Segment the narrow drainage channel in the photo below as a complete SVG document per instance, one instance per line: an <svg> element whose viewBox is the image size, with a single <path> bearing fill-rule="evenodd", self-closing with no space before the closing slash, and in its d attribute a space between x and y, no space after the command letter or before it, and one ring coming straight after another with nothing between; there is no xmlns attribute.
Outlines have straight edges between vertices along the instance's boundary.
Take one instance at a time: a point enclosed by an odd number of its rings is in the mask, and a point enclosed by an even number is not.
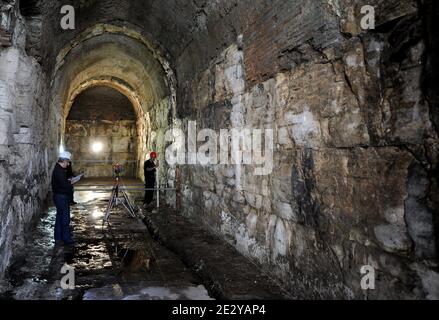
<svg viewBox="0 0 439 320"><path fill-rule="evenodd" d="M62 247L54 248L53 234L56 211L55 207L50 207L39 223L33 235L33 239L8 271L5 280L0 285L0 299L29 300L201 300L213 300L199 278L173 253L157 241L152 238L143 222L138 219L132 218L121 208L117 208L113 211L108 225L103 226L102 221L110 194L86 191L75 193L76 200L79 204L73 207L71 211L73 232L76 246L72 249ZM75 276L75 290L61 290L60 280L65 276L60 272L65 263L74 268Z"/></svg>

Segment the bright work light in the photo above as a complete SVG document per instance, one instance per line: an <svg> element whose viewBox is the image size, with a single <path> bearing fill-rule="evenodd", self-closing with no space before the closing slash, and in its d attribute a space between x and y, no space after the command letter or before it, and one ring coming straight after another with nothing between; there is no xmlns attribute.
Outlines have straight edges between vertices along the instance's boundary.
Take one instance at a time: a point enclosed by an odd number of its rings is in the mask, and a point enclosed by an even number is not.
<svg viewBox="0 0 439 320"><path fill-rule="evenodd" d="M100 153L103 149L103 144L100 142L94 142L92 145L92 151L95 153Z"/></svg>

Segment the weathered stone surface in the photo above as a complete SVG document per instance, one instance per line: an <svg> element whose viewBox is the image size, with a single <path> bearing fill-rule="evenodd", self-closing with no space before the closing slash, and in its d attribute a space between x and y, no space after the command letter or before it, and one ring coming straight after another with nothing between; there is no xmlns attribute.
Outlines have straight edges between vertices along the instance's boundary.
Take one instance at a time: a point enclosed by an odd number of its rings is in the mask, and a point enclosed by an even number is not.
<svg viewBox="0 0 439 320"><path fill-rule="evenodd" d="M434 259L435 253L437 249L434 240L434 215L430 207L426 205L423 199L427 193L430 183L427 175L424 169L418 164L413 164L409 169L409 174L407 184L407 193L408 195L405 201L405 219L410 236L415 244L415 252L417 256L430 259Z"/></svg>
<svg viewBox="0 0 439 320"><path fill-rule="evenodd" d="M85 177L107 177L113 175L113 165L118 162L124 165L124 175L133 177L136 173L136 125L134 121L128 120L118 120L112 121L108 120L104 121L68 120L66 123L65 148L73 154L73 167L74 173L85 173ZM93 143L101 143L103 150L97 153L92 150Z"/></svg>
<svg viewBox="0 0 439 320"><path fill-rule="evenodd" d="M287 127L280 127L278 131L278 143L283 146L286 147L292 147L293 145L292 140L290 137Z"/></svg>
<svg viewBox="0 0 439 320"><path fill-rule="evenodd" d="M263 197L262 196L258 194L254 194L249 192L244 192L246 202L252 207L256 209L261 209L263 201Z"/></svg>
<svg viewBox="0 0 439 320"><path fill-rule="evenodd" d="M325 11L323 2L315 2L307 0L303 0L292 3L290 0L276 1L276 5L270 7L266 10L258 15L250 28L247 28L244 34L245 50L245 60L247 80L252 83L267 79L272 77L283 69L290 68L301 62L300 59L296 59L295 54L295 49L302 44L308 42L312 42L316 47L324 48L339 40L340 35L336 31L335 25L336 21L329 15ZM273 39L276 39L275 45L273 45ZM323 28L326 32L320 32Z"/></svg>
<svg viewBox="0 0 439 320"><path fill-rule="evenodd" d="M275 204L275 208L274 213L275 213L281 217L282 219L289 220L294 222L298 222L298 220L297 213L295 213L291 205L291 204L284 202L276 202Z"/></svg>
<svg viewBox="0 0 439 320"><path fill-rule="evenodd" d="M312 298L429 298L437 296L434 288L437 259L437 178L438 152L436 66L437 40L433 37L434 5L431 1L390 1L238 0L196 1L154 0L149 2L104 0L84 8L84 2L72 1L86 13L78 17L77 30L61 33L57 16L61 2L48 0L43 5L47 20L40 35L39 17L28 23L38 31L27 34L17 32L13 40L17 46L1 50L0 77L7 85L0 92L0 150L0 164L7 170L7 182L23 179L20 158L33 163L25 182L14 192L22 194L24 184L47 182L49 162L57 150L63 116L59 106L70 102L72 92L84 85L94 86L101 81L124 92L135 106L137 121L137 162L142 164L148 151L156 148L164 164L165 130L169 125L187 130L187 121L196 120L200 127L213 129L252 128L274 130L273 170L265 176L254 176L255 166L181 166L181 209L184 214L216 231L242 253L262 264L270 274L282 280L290 289ZM367 262L379 271L380 281L375 291L365 293L359 286L359 270ZM44 108L48 91L40 84L45 79L38 65L23 53L25 47L50 71L56 70L50 108ZM361 29L361 7L367 3L376 9L376 29L372 32ZM21 210L18 201L0 197L8 209L2 218L7 226L20 224L9 210ZM134 135L121 126L94 130L91 134L112 137ZM80 146L88 146L87 131L78 126L71 131ZM160 174L173 176L168 167L161 165ZM12 236L2 240L9 253ZM41 163L45 170L36 175L35 167ZM17 24L18 31L26 30L21 19ZM33 47L39 37L44 46ZM33 122L47 123L45 129ZM125 141L116 150L123 151ZM36 158L26 155L36 151ZM6 169L6 161L14 166Z"/></svg>
<svg viewBox="0 0 439 320"><path fill-rule="evenodd" d="M420 85L423 71L420 58L425 51L415 4L409 0L399 4L397 10L392 10L392 3L373 1L378 13L378 33L370 33L359 26L361 3L348 0L338 2L328 1L312 6L306 1L300 2L301 10L287 1L281 1L257 14L238 40L232 39L229 46L215 56L194 76L185 76L191 80L191 92L184 90L197 107L207 108L220 98L231 102L230 123L228 127L275 128L275 151L273 171L268 177L252 177L251 168L231 169L225 180L220 174L210 178L208 184L228 185L227 193L222 187L214 191L222 199L220 220L209 214L209 222L243 253L260 261L270 259L265 264L270 271L291 285L291 290L308 287L310 296L363 297L356 272L367 261L385 274L373 298L423 296L419 281L409 267L413 254L430 259L436 254L431 207L424 201L433 194L425 186L433 186L432 181L426 178L426 171L412 171L413 163L420 161L425 168L433 163L427 159L422 145L426 135L433 137L437 146L437 135L432 128ZM236 90L228 88L222 69L235 64L235 70L242 58L245 73L235 72L234 78L243 76L245 87L236 79ZM235 181L242 181L247 206L236 205ZM250 241L244 235L253 233L258 229L255 238L263 250L248 250ZM217 128L216 123L203 114L203 125ZM189 62L186 52L179 62ZM196 220L197 213L184 206ZM334 271L326 279L320 278L330 270ZM240 217L243 212L247 217L244 224ZM235 58L243 47L242 57ZM392 278L403 282L397 286ZM419 290L412 292L410 283Z"/></svg>
<svg viewBox="0 0 439 320"><path fill-rule="evenodd" d="M11 48L0 48L0 182L3 187L0 193L0 280L3 276L5 269L12 263L25 243L29 228L32 224L33 220L40 216L48 193L49 173L52 167L53 149L48 147L57 131L49 131L48 122L53 120L54 114L50 114L48 99L48 80L41 67L32 56L27 55L25 51L27 27L17 11L16 3L12 2L8 8L1 6L2 28L7 21L13 33ZM4 9L8 11L4 16ZM9 20L3 20L7 16Z"/></svg>
<svg viewBox="0 0 439 320"><path fill-rule="evenodd" d="M439 273L436 272L422 265L418 264L414 264L412 267L417 273L421 279L426 296L427 299L434 300L438 300L439 298Z"/></svg>
<svg viewBox="0 0 439 320"><path fill-rule="evenodd" d="M10 122L11 117L7 114L0 117L0 145L7 146L9 146L11 143L12 145L11 120Z"/></svg>
<svg viewBox="0 0 439 320"><path fill-rule="evenodd" d="M396 252L400 251L405 252L409 250L411 246L411 243L404 229L393 225L381 225L374 228L375 235L381 246L387 251L392 252Z"/></svg>

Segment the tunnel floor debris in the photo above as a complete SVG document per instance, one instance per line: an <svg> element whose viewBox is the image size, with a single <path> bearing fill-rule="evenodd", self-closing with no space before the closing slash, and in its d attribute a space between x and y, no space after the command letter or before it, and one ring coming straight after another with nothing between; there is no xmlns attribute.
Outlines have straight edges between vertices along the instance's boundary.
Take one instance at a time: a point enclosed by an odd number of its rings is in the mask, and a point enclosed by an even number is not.
<svg viewBox="0 0 439 320"><path fill-rule="evenodd" d="M304 298L298 293L294 295L284 290L274 279L270 277L253 261L243 256L232 246L200 224L196 224L183 217L170 208L160 208L160 213L154 210L146 213L144 221L154 238L158 240L179 256L186 265L190 266L203 281L211 294L215 297L222 300L270 300L297 299Z"/></svg>
<svg viewBox="0 0 439 320"><path fill-rule="evenodd" d="M103 225L102 221L109 197L109 193L98 193L91 191L83 191L75 193L75 200L79 203L71 209L74 239L76 244L74 248L62 247L54 248L53 231L56 209L52 206L38 224L32 242L22 255L10 268L0 296L4 299L33 300L173 300L185 299L208 300L212 299L196 275L182 263L176 255L152 239L142 221L131 217L120 207L114 210L108 225ZM75 290L63 290L60 285L60 281L64 275L60 271L65 263L75 269Z"/></svg>
<svg viewBox="0 0 439 320"><path fill-rule="evenodd" d="M80 191L75 193L75 200L79 203L71 208L73 235L76 244L74 248L62 247L55 247L53 234L56 210L52 205L38 223L28 247L8 270L6 278L0 285L0 299L30 300L210 300L214 298L225 299L277 299L285 297L281 289L248 260L240 255L228 244L182 217L178 217L172 209L164 207L143 212L144 219L130 217L126 211L120 206L113 211L108 224L102 224L110 192ZM60 281L65 276L60 271L65 264L75 269L75 290L62 290ZM130 195L141 203L142 193L130 191ZM108 180L97 181L89 180L81 184L107 184ZM140 183L134 180L128 183Z"/></svg>

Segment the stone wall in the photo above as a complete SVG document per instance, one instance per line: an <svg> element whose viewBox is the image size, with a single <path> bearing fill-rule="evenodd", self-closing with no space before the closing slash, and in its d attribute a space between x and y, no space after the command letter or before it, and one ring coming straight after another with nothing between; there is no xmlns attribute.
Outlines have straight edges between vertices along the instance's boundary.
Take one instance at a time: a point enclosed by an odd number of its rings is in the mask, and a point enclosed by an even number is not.
<svg viewBox="0 0 439 320"><path fill-rule="evenodd" d="M268 7L252 20L243 15L239 25L248 25L240 29L235 41L203 66L198 59L197 49L204 43L195 41L178 57L177 73L180 77L179 114L184 118L182 127L187 129L187 121L196 120L199 126L216 130L232 128L272 128L275 133L274 172L266 176L254 176L252 167L218 166L182 166L182 204L185 215L205 224L236 247L239 251L261 263L270 274L275 275L292 291L304 297L319 298L439 298L439 279L434 215L438 212L437 185L433 179L437 166L438 135L430 119L433 108L426 100L423 88L425 44L422 16L417 2L372 1L377 13L377 26L373 32L366 32L359 27L361 1L275 1L276 5ZM360 287L360 268L365 265L374 266L377 274L377 290L362 291ZM199 72L190 75L189 68L195 64ZM242 189L236 189L236 179L242 181ZM238 14L231 8L230 16Z"/></svg>
<svg viewBox="0 0 439 320"><path fill-rule="evenodd" d="M36 59L25 50L29 44L29 25L27 20L20 16L15 0L0 3L2 28L12 35L11 47L0 47L0 280L3 276L5 270L19 254L21 248L24 244L33 220L43 212L44 202L47 196L53 156L58 149L49 147L56 136L56 127L52 127L54 120L48 109L48 81Z"/></svg>
<svg viewBox="0 0 439 320"><path fill-rule="evenodd" d="M84 173L86 177L109 177L113 176L113 165L118 162L124 165L124 175L128 177L136 177L136 122L132 120L120 120L116 121L102 120L68 120L66 124L65 141L66 149L73 154L73 168L75 174ZM102 152L94 152L91 146L95 143L101 143L103 147Z"/></svg>
<svg viewBox="0 0 439 320"><path fill-rule="evenodd" d="M22 230L37 210L45 193L50 171L49 164L58 147L67 96L86 82L101 81L126 90L143 114L137 117L138 148L137 159L141 165L150 149L158 149L163 164L165 129L171 126L187 130L189 120L196 120L200 129L267 128L274 130L275 149L272 174L256 177L251 166L181 166L182 195L181 202L184 214L207 226L284 283L286 287L302 298L438 298L438 185L437 181L438 141L437 72L437 41L434 37L438 5L430 0L367 0L259 0L177 1L173 0L115 1L44 0L40 8L23 8L29 15L25 22L12 7L17 18L12 48L0 49L0 85L1 99L0 122L0 178L8 188L0 193L1 217L0 274L10 260L12 249L21 243ZM73 4L78 10L77 30L64 32L59 25L59 10L62 4ZM360 287L362 265L373 265L377 274L377 290L363 291ZM376 29L369 31L360 29L361 7L366 4L376 6ZM52 102L48 108L44 73L38 63L41 59L45 71L55 72ZM161 173L173 178L176 173L162 166ZM172 103L176 94L177 110ZM38 16L43 11L45 20Z"/></svg>

